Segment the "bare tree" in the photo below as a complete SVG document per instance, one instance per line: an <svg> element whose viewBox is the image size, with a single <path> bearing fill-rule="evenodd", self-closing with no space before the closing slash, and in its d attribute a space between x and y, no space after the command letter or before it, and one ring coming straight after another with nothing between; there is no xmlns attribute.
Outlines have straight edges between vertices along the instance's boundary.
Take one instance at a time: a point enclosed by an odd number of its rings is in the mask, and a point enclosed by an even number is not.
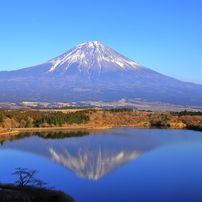
<svg viewBox="0 0 202 202"><path fill-rule="evenodd" d="M15 182L16 185L12 184L4 184L0 183L0 202L9 202L13 201L30 202L37 202L41 201L48 202L74 202L74 199L70 196L61 191L53 190L53 187L45 187L46 183L41 180L36 178L35 176L39 171L35 170L31 170L27 168L16 168L16 170L13 174L18 176L17 180Z"/></svg>
<svg viewBox="0 0 202 202"><path fill-rule="evenodd" d="M40 188L47 188L44 186L48 183L42 181L42 180L36 178L35 175L40 171L36 170L30 170L27 168L16 168L16 171L13 173L11 174L19 176L17 177L19 178L15 181L15 185L16 184L20 186L32 186Z"/></svg>

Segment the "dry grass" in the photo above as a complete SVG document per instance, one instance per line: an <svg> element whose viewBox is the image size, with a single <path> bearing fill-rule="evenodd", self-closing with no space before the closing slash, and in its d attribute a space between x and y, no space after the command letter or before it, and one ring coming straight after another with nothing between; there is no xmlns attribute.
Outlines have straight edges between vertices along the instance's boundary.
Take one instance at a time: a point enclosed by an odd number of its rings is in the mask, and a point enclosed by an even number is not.
<svg viewBox="0 0 202 202"><path fill-rule="evenodd" d="M50 109L46 108L48 109L33 109L30 111L34 111L47 112L51 112L49 113L53 112L57 112L68 113L73 113L79 111L83 111L87 109Z"/></svg>

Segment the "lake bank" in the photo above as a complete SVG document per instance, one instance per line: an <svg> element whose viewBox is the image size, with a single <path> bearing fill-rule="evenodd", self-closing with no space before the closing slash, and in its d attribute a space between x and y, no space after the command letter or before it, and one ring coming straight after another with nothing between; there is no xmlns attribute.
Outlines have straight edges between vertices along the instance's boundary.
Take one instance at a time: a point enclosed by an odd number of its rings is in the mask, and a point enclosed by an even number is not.
<svg viewBox="0 0 202 202"><path fill-rule="evenodd" d="M15 131L22 132L39 131L46 131L61 130L75 130L82 129L86 129L88 128L81 126L80 128L79 126L77 127L73 126L75 127L45 127L33 128L35 127L31 128L16 128L12 129Z"/></svg>
<svg viewBox="0 0 202 202"><path fill-rule="evenodd" d="M141 122L137 124L131 124L127 125L127 124L120 125L116 124L112 125L113 124L107 125L90 125L88 124L84 125L84 124L81 126L77 125L65 127L41 127L23 128L12 128L12 130L10 131L4 131L0 132L0 135L16 135L21 132L34 132L53 131L76 130L98 130L111 129L115 127L137 127L154 128L152 127L171 129L186 129L190 130L201 131L200 128L196 127L197 128L191 128L182 123L173 123L166 127L164 126L155 125L151 126L152 125L148 122Z"/></svg>
<svg viewBox="0 0 202 202"><path fill-rule="evenodd" d="M0 132L0 135L16 135L20 132L18 130L14 130L12 131L6 131Z"/></svg>
<svg viewBox="0 0 202 202"><path fill-rule="evenodd" d="M4 129L12 128L13 131L28 131L61 130L88 129L107 129L115 127L158 127L174 129L188 129L193 130L202 131L202 115L196 112L184 112L176 114L177 113L165 113L143 112L135 111L131 109L114 109L110 110L88 110L69 114L48 112L45 114L41 112L4 112L3 117L4 117L0 126L0 130L5 133Z"/></svg>

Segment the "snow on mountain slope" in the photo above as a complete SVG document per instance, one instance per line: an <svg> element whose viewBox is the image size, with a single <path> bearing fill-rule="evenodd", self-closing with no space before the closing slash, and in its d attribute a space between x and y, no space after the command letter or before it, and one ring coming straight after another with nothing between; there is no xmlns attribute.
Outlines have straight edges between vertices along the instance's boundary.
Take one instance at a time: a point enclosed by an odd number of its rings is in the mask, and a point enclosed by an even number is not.
<svg viewBox="0 0 202 202"><path fill-rule="evenodd" d="M119 100L123 98L140 98L152 101L158 101L168 103L202 106L202 85L184 82L178 80L161 74L143 66L129 59L110 48L97 41L92 41L79 44L60 56L38 65L14 71L4 71L0 72L0 92L2 100L24 100L26 95L26 100L50 100L54 101L83 100L102 100L109 101Z"/></svg>
<svg viewBox="0 0 202 202"><path fill-rule="evenodd" d="M3 77L9 76L10 77L14 76L25 77L44 77L48 76L55 77L65 77L69 80L78 80L78 78L91 82L97 81L106 82L111 81L115 82L119 80L125 80L125 82L129 81L134 82L134 79L145 79L152 78L164 80L172 80L174 83L176 79L171 78L154 71L139 64L129 59L110 48L97 41L92 42L88 42L82 43L74 47L70 50L60 56L57 57L39 65L34 66L14 71L2 73Z"/></svg>
<svg viewBox="0 0 202 202"><path fill-rule="evenodd" d="M97 41L92 41L94 42L88 42L80 44L74 47L74 48L60 56L49 61L48 62L48 63L52 63L52 67L50 68L48 72L54 72L58 67L59 69L62 65L63 67L63 73L65 73L73 63L77 63L79 67L77 67L79 71L89 75L91 74L90 71L93 68L98 70L98 75L102 74L101 73L101 72L105 72L111 70L118 70L116 69L127 71L132 70L138 68L146 68L132 61L118 53L112 49L104 45Z"/></svg>

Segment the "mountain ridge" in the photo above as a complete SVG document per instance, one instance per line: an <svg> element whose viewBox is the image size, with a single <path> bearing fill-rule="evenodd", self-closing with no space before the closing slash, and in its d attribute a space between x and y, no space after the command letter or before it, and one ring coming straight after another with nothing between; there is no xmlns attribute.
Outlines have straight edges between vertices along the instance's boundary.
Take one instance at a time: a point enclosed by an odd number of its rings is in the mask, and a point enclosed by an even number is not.
<svg viewBox="0 0 202 202"><path fill-rule="evenodd" d="M13 71L0 71L0 91L3 101L10 100L16 101L25 99L42 101L43 100L60 101L75 100L73 101L94 100L103 100L108 101L119 100L123 98L141 98L153 101L159 101L167 103L202 106L202 85L188 82L183 82L171 77L159 73L141 65L131 60L97 41L85 42L74 47L61 55L41 64ZM77 88L90 90L87 92L83 93L75 91ZM21 92L25 92L26 96Z"/></svg>

